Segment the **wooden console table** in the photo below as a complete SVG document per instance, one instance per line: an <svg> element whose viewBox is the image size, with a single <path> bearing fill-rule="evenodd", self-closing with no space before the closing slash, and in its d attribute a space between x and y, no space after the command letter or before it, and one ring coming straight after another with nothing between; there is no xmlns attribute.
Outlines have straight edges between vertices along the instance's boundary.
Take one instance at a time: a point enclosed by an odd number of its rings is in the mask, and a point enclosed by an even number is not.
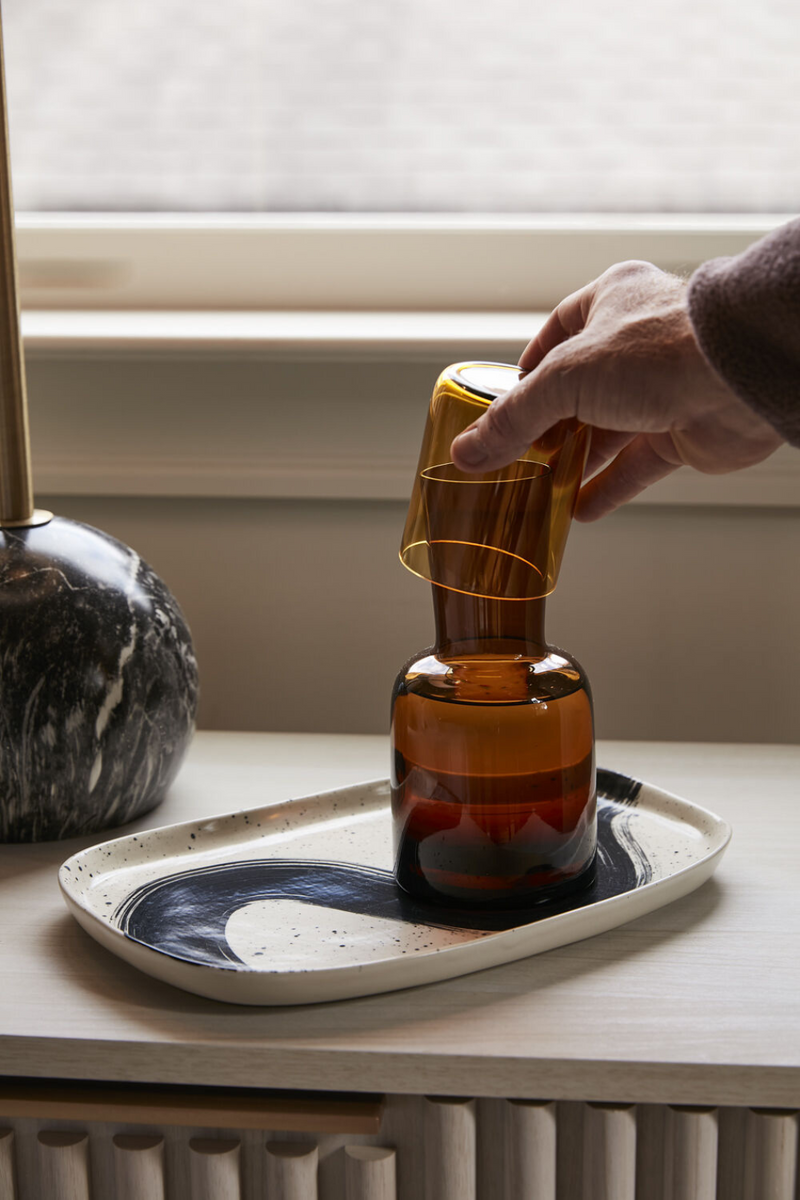
<svg viewBox="0 0 800 1200"><path fill-rule="evenodd" d="M57 888L56 869L84 841L0 847L0 1200L206 1200L273 1198L282 1200L529 1200L716 1200L794 1198L800 1084L800 748L605 743L598 760L714 809L732 823L735 837L714 879L690 897L614 931L534 958L424 988L334 1004L284 1009L243 1009L200 999L143 976L95 944L68 915ZM137 824L143 829L386 775L387 742L377 737L203 733L166 803Z"/></svg>

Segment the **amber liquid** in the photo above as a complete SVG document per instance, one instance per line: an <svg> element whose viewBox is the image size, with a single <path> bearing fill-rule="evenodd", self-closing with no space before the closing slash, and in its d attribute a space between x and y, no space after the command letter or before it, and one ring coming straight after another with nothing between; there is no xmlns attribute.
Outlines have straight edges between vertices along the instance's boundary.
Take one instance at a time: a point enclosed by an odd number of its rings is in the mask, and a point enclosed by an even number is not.
<svg viewBox="0 0 800 1200"><path fill-rule="evenodd" d="M575 659L545 645L543 631L544 601L492 601L433 586L437 631L437 646L406 665L397 678L393 702L394 773L392 783L397 882L408 892L431 901L493 907L523 907L585 885L592 877L596 840L594 745L591 697L586 679Z"/></svg>

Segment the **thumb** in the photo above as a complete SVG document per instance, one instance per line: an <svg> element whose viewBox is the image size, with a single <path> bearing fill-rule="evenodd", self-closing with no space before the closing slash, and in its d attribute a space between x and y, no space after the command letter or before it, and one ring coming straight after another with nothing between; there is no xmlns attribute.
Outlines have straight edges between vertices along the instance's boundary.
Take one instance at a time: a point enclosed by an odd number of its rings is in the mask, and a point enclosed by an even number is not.
<svg viewBox="0 0 800 1200"><path fill-rule="evenodd" d="M530 446L559 420L577 415L578 388L575 373L571 368L572 350L576 338L553 349L538 367L507 392L493 401L484 414L452 442L451 453L455 465L464 472L490 471L509 464L526 452Z"/></svg>

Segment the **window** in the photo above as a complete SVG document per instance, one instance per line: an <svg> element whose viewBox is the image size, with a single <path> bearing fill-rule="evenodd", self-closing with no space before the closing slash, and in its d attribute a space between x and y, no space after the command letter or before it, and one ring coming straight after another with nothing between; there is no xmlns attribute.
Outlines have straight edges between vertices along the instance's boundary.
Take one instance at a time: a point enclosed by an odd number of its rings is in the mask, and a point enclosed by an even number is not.
<svg viewBox="0 0 800 1200"><path fill-rule="evenodd" d="M224 403L202 392L195 360L207 354L287 363L298 381L314 358L340 364L326 375L326 402L351 403L355 389L347 363L381 359L406 372L424 361L427 374L408 393L424 395L437 363L468 357L514 359L536 327L537 315L618 259L640 257L686 273L705 258L738 252L794 210L800 190L800 13L795 0L648 0L532 5L528 0L102 0L2 0L25 336L30 356L67 355L87 364L71 395L68 423L63 424L62 375L54 372L51 400L39 399L40 478L50 490L156 495L298 495L388 498L405 495L417 435L375 476L380 437L331 474L324 440L301 462L273 434L252 463L253 427L242 421L234 446ZM173 350L184 371L164 402L190 413L195 461L183 463L183 428L155 462L151 436L131 401L131 432L124 447L112 425L125 401L92 366L98 352L145 358ZM681 502L798 504L800 489L797 455L722 482L685 473L659 490ZM90 426L104 434L88 460L77 435ZM196 414L209 413L204 442Z"/></svg>
<svg viewBox="0 0 800 1200"><path fill-rule="evenodd" d="M415 213L792 212L800 194L800 13L795 0L668 0L584 0L576 4L533 4L525 0L226 0L3 0L16 199L19 210Z"/></svg>

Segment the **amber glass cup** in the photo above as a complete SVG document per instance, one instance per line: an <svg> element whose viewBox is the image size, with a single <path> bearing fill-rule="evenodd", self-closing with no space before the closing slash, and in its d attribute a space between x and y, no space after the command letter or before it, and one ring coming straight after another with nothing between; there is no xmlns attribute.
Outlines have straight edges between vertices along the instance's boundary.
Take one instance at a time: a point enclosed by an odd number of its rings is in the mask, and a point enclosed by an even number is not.
<svg viewBox="0 0 800 1200"><path fill-rule="evenodd" d="M434 391L401 554L405 566L432 582L436 635L434 646L415 655L398 674L392 700L393 777L392 788L397 883L411 894L433 902L481 907L525 907L580 887L592 879L596 842L594 745L592 703L586 675L573 657L546 644L544 633L544 598L554 588L585 460L588 432L575 422L564 422L512 466L484 475L463 475L449 459L450 441L519 376L515 368L499 364L460 364L443 373Z"/></svg>

